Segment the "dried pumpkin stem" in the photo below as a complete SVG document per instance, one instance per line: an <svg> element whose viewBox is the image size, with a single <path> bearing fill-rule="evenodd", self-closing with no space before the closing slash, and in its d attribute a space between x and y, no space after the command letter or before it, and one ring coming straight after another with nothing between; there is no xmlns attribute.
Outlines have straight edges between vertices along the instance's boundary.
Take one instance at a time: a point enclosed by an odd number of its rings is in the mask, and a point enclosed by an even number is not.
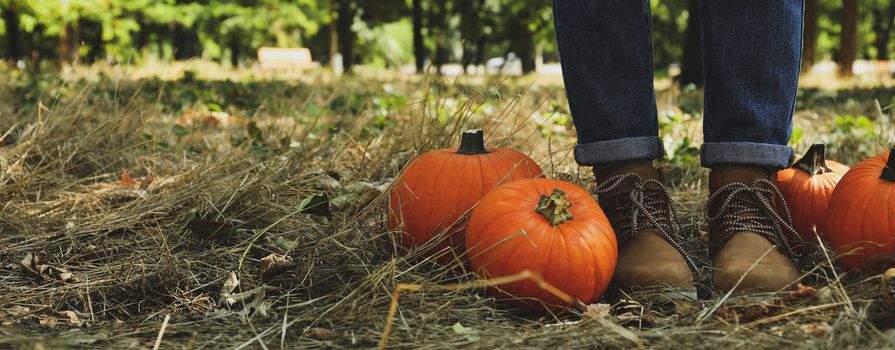
<svg viewBox="0 0 895 350"><path fill-rule="evenodd" d="M484 142L483 130L481 129L465 130L461 136L460 146L456 154L470 155L483 154L489 153L485 147Z"/></svg>
<svg viewBox="0 0 895 350"><path fill-rule="evenodd" d="M812 145L801 159L792 165L792 167L803 171L811 175L818 175L833 171L826 165L825 154L825 145L822 143L818 143Z"/></svg>
<svg viewBox="0 0 895 350"><path fill-rule="evenodd" d="M536 211L543 216L550 222L552 226L556 226L573 218L568 209L573 205L566 200L566 193L558 189L554 189L550 196L542 195L537 206Z"/></svg>
<svg viewBox="0 0 895 350"><path fill-rule="evenodd" d="M888 159L880 177L885 180L892 182L895 182L895 146L890 151Z"/></svg>

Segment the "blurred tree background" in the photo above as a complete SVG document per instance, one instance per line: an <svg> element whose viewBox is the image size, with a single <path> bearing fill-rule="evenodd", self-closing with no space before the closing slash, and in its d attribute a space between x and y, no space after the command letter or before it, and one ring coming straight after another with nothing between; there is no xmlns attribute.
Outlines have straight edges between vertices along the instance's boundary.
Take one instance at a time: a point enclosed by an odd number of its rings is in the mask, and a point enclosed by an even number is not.
<svg viewBox="0 0 895 350"><path fill-rule="evenodd" d="M558 55L554 39L551 0L116 0L0 0L0 37L5 44L0 49L0 56L14 63L47 62L59 65L105 61L114 64L138 64L150 59L165 61L201 58L236 67L245 67L253 65L260 46L308 47L317 61L326 64L338 54L346 71L359 64L381 67L414 65L419 72L432 63L436 70L449 63L460 64L464 69L482 66L489 58L516 56L523 72L534 72L539 61L558 61ZM888 60L895 47L892 33L895 20L895 0L806 0L804 69L821 60L837 61L842 73L849 74L854 59ZM696 0L651 0L656 70L659 75L667 74L669 65L679 64L681 82L698 84L702 81L699 24Z"/></svg>

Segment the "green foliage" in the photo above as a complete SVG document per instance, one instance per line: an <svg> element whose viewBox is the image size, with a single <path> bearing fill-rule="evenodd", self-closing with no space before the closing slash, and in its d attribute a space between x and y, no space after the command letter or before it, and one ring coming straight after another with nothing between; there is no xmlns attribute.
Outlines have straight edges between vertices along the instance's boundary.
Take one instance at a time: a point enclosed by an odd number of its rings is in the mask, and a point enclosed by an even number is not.
<svg viewBox="0 0 895 350"><path fill-rule="evenodd" d="M0 12L12 12L18 21L17 32L12 34L0 17L0 41L8 41L11 35L18 37L18 52L13 54L5 44L0 49L0 57L21 59L31 57L68 62L75 58L84 63L106 60L122 63L139 62L147 58L160 58L164 60L201 58L245 66L250 64L260 46L309 47L316 59L325 62L330 58L333 31L340 6L351 8L350 31L355 38L338 38L356 41L352 50L358 62L380 67L394 67L411 63L414 59L411 13L412 0L38 0L0 0ZM539 52L548 61L558 61L550 0L421 0L423 10L424 56L432 62L439 51L446 62L482 63L486 60L513 52L527 63ZM664 77L668 66L681 59L685 31L690 17L687 0L649 0L653 33L654 59L657 76ZM895 25L892 20L895 9L895 0L869 0L859 2L858 58L875 59L883 47L895 53ZM819 10L818 59L835 59L839 54L841 1L821 1ZM890 32L888 43L882 46L876 42ZM61 52L68 42L74 56Z"/></svg>
<svg viewBox="0 0 895 350"><path fill-rule="evenodd" d="M877 144L880 137L879 130L876 123L866 116L841 115L834 118L831 123L829 133L821 137L824 143L832 145L834 149L833 156L848 161L855 161L868 158L878 152ZM845 155L856 158L854 160L850 159L844 159Z"/></svg>

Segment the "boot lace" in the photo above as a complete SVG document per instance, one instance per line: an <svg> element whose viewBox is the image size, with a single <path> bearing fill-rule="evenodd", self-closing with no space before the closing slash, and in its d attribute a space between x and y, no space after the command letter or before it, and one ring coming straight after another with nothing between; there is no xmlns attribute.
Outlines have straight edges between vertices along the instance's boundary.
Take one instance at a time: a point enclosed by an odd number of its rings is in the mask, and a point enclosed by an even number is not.
<svg viewBox="0 0 895 350"><path fill-rule="evenodd" d="M785 204L781 205L782 217L775 208L772 198L783 198L775 184L765 179L758 179L751 186L740 182L731 183L721 187L710 196L705 207L706 218L710 224L720 222L723 233L732 234L738 232L753 232L761 235L778 246L789 258L799 258L800 254L796 252L795 247L805 243L793 227L789 211ZM709 209L718 201L721 203L716 213L712 214Z"/></svg>
<svg viewBox="0 0 895 350"><path fill-rule="evenodd" d="M686 262L695 275L698 270L693 260L676 238L681 229L677 226L677 215L671 204L671 197L666 187L660 181L653 179L646 179L635 173L625 173L610 177L595 188L594 192L603 200L613 201L615 205L610 215L613 219L613 225L620 242L625 242L639 232L646 229L654 229L683 256ZM622 186L633 180L633 185L629 188Z"/></svg>

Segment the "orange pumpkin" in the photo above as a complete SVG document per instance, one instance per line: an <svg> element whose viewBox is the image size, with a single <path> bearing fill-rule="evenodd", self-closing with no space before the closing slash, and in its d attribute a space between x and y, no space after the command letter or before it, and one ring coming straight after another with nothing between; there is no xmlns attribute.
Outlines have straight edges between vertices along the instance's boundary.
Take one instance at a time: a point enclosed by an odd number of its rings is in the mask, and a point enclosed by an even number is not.
<svg viewBox="0 0 895 350"><path fill-rule="evenodd" d="M853 269L864 267L875 268L878 263L891 263L895 249L895 186L895 158L890 155L894 150L879 154L858 164L845 174L837 186L832 196L824 229L825 233L840 256L839 260L846 268Z"/></svg>
<svg viewBox="0 0 895 350"><path fill-rule="evenodd" d="M812 242L816 241L815 229L822 225L834 189L841 178L849 169L846 165L830 160L825 160L825 144L814 144L808 150L805 155L790 167L777 173L776 183L790 212L794 228L807 241Z"/></svg>
<svg viewBox="0 0 895 350"><path fill-rule="evenodd" d="M460 149L443 149L425 153L410 164L392 188L389 198L389 227L401 231L401 245L407 248L423 246L424 256L438 255L441 262L446 263L454 256L447 253L449 247L461 247L467 213L487 193L499 184L515 180L542 176L542 171L535 161L523 154L511 149L501 148L486 150L482 130L472 130L462 133Z"/></svg>
<svg viewBox="0 0 895 350"><path fill-rule="evenodd" d="M576 185L564 181L543 179L518 180L501 186L484 197L472 214L466 239L467 257L474 271L482 278L494 278L508 276L527 270L540 275L546 282L586 304L598 299L606 290L611 280L617 259L617 241L608 219L590 194ZM535 310L572 306L530 281L521 281L500 286L500 292L494 290L490 292L513 297L514 301Z"/></svg>

